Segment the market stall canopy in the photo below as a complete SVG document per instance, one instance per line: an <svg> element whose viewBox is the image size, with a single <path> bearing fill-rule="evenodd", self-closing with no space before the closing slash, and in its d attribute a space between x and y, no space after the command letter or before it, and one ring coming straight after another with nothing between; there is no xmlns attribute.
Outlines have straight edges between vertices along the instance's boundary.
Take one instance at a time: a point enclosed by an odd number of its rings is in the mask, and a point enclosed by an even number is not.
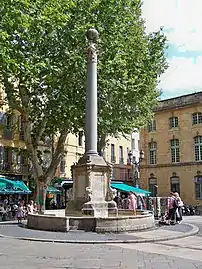
<svg viewBox="0 0 202 269"><path fill-rule="evenodd" d="M31 192L28 187L27 187L23 181L14 181L15 187L17 189L22 191L26 193L31 193Z"/></svg>
<svg viewBox="0 0 202 269"><path fill-rule="evenodd" d="M61 194L61 191L56 188L52 186L49 186L47 191L48 193Z"/></svg>
<svg viewBox="0 0 202 269"><path fill-rule="evenodd" d="M6 183L2 182L0 182L0 189L5 188L6 188Z"/></svg>
<svg viewBox="0 0 202 269"><path fill-rule="evenodd" d="M5 177L1 176L0 177L0 183L5 183L7 187L7 185L13 186L14 185L14 181L11 180Z"/></svg>
<svg viewBox="0 0 202 269"><path fill-rule="evenodd" d="M150 192L149 191L138 188L122 183L118 182L120 183L111 183L111 187L124 192L131 192L129 191L136 193L136 194L140 194L144 196L148 196L152 193Z"/></svg>
<svg viewBox="0 0 202 269"><path fill-rule="evenodd" d="M27 187L23 181L13 181L5 177L0 177L0 194L30 194L31 192L28 187Z"/></svg>

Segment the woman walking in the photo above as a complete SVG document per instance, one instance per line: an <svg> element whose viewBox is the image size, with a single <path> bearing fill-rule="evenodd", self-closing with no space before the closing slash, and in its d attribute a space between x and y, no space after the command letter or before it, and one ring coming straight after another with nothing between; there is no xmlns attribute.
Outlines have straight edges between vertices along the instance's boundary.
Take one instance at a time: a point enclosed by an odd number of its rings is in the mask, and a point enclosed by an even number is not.
<svg viewBox="0 0 202 269"><path fill-rule="evenodd" d="M169 223L167 224L175 225L176 219L176 213L177 207L178 207L176 198L174 193L171 192L170 194L172 195L169 197L168 198L168 212L167 221L169 221Z"/></svg>
<svg viewBox="0 0 202 269"><path fill-rule="evenodd" d="M21 203L19 203L17 213L18 224L21 224L21 222L24 217L24 211L23 204Z"/></svg>
<svg viewBox="0 0 202 269"><path fill-rule="evenodd" d="M131 192L130 191L129 200L129 210L131 210L135 213L133 214L136 214L137 204L137 197L135 193Z"/></svg>
<svg viewBox="0 0 202 269"><path fill-rule="evenodd" d="M182 212L183 202L181 198L177 192L174 193L177 203L176 218L176 223L180 224L182 220Z"/></svg>

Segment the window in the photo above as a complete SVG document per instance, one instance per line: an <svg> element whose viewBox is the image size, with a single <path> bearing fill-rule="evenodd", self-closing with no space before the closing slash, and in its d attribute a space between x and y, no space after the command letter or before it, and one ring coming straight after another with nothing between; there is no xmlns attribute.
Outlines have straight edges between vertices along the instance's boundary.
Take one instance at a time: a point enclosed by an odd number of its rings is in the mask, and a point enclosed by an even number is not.
<svg viewBox="0 0 202 269"><path fill-rule="evenodd" d="M178 126L178 117L173 117L169 118L169 125L170 129L173 128L177 128Z"/></svg>
<svg viewBox="0 0 202 269"><path fill-rule="evenodd" d="M156 157L157 153L157 146L156 142L153 142L149 143L149 164L156 164L157 160L157 155Z"/></svg>
<svg viewBox="0 0 202 269"><path fill-rule="evenodd" d="M195 195L197 200L202 200L202 176L200 171L198 171L196 176L194 177L195 187Z"/></svg>
<svg viewBox="0 0 202 269"><path fill-rule="evenodd" d="M83 132L84 131L79 131L78 138L78 142L79 146L82 146Z"/></svg>
<svg viewBox="0 0 202 269"><path fill-rule="evenodd" d="M4 156L4 148L2 147L0 147L0 163L3 162Z"/></svg>
<svg viewBox="0 0 202 269"><path fill-rule="evenodd" d="M131 160L129 156L130 155L130 151L128 147L127 148L127 155L126 153L127 159L127 165L131 165Z"/></svg>
<svg viewBox="0 0 202 269"><path fill-rule="evenodd" d="M18 159L22 165L27 165L28 161L28 152L25 150L21 150L18 156ZM49 152L49 154L51 160L51 156Z"/></svg>
<svg viewBox="0 0 202 269"><path fill-rule="evenodd" d="M135 140L133 137L132 142L132 150L135 150L136 149Z"/></svg>
<svg viewBox="0 0 202 269"><path fill-rule="evenodd" d="M3 170L8 171L10 170L11 156L11 152L10 148L4 148L3 161Z"/></svg>
<svg viewBox="0 0 202 269"><path fill-rule="evenodd" d="M3 169L4 157L4 148L2 147L0 147L0 169Z"/></svg>
<svg viewBox="0 0 202 269"><path fill-rule="evenodd" d="M124 178L124 169L120 168L120 180L122 181L126 180Z"/></svg>
<svg viewBox="0 0 202 269"><path fill-rule="evenodd" d="M16 164L16 160L17 156L16 158L17 152L16 154L16 149L12 149L11 154L11 160L12 164Z"/></svg>
<svg viewBox="0 0 202 269"><path fill-rule="evenodd" d="M202 113L201 112L197 112L197 113L192 114L192 121L193 125L197 124L201 124L202 122Z"/></svg>
<svg viewBox="0 0 202 269"><path fill-rule="evenodd" d="M121 165L122 164L124 163L123 154L123 146L119 146L119 155L120 161L119 159Z"/></svg>
<svg viewBox="0 0 202 269"><path fill-rule="evenodd" d="M179 143L179 139L173 139L170 141L171 153L171 161L172 163L176 163L180 162L180 158Z"/></svg>
<svg viewBox="0 0 202 269"><path fill-rule="evenodd" d="M127 169L127 181L132 181L132 169Z"/></svg>
<svg viewBox="0 0 202 269"><path fill-rule="evenodd" d="M202 161L202 136L196 136L194 139L194 145L195 157L195 161Z"/></svg>
<svg viewBox="0 0 202 269"><path fill-rule="evenodd" d="M155 120L151 121L148 125L148 132L151 132L156 131L156 121Z"/></svg>
<svg viewBox="0 0 202 269"><path fill-rule="evenodd" d="M22 154L18 154L17 157L17 163L20 167L21 163L23 163L23 156L22 158L23 155Z"/></svg>
<svg viewBox="0 0 202 269"><path fill-rule="evenodd" d="M111 162L114 163L116 162L115 157L115 145L113 144L111 144Z"/></svg>
<svg viewBox="0 0 202 269"><path fill-rule="evenodd" d="M116 180L117 170L114 166L112 169L112 180Z"/></svg>
<svg viewBox="0 0 202 269"><path fill-rule="evenodd" d="M171 192L176 192L180 193L180 181L178 175L177 177L175 173L173 173L173 175L170 179L171 188Z"/></svg>
<svg viewBox="0 0 202 269"><path fill-rule="evenodd" d="M157 181L156 176L155 178L153 174L150 174L149 183L149 191L151 192L151 196L154 197L158 196L157 195L157 190L158 186L157 185Z"/></svg>
<svg viewBox="0 0 202 269"><path fill-rule="evenodd" d="M12 127L15 117L11 116L13 115L6 114L4 118L4 121L3 125L4 123L3 137L4 139L11 140L13 139L13 129Z"/></svg>
<svg viewBox="0 0 202 269"><path fill-rule="evenodd" d="M3 159L4 157L4 162L7 163L9 162L9 148L4 148L4 154Z"/></svg>
<svg viewBox="0 0 202 269"><path fill-rule="evenodd" d="M60 173L65 173L66 161L64 154L61 158L60 163Z"/></svg>
<svg viewBox="0 0 202 269"><path fill-rule="evenodd" d="M3 112L0 112L0 124L4 125L2 124L4 124L6 115L5 112L1 111Z"/></svg>
<svg viewBox="0 0 202 269"><path fill-rule="evenodd" d="M5 121L5 127L7 130L11 130L12 126L12 115L10 115L6 114Z"/></svg>

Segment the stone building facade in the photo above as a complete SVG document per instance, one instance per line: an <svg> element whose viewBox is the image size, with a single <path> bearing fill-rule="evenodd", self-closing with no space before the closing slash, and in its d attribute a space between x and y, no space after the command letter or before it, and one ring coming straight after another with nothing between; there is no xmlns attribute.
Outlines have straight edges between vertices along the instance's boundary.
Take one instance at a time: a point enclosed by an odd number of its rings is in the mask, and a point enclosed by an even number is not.
<svg viewBox="0 0 202 269"><path fill-rule="evenodd" d="M22 123L21 116L16 112L10 112L7 105L4 104L4 92L0 89L0 175L6 176L15 180L23 180L26 182L28 181L28 177L30 173L29 168L28 160L28 156L25 145L24 140L24 134L22 128Z"/></svg>
<svg viewBox="0 0 202 269"><path fill-rule="evenodd" d="M141 130L140 137L140 147L145 153L145 158L141 164L140 169L141 187L150 190L154 196L169 196L170 191L175 191L179 192L183 200L187 204L200 204L202 201L202 92L199 92L161 101L155 111L154 119L148 126Z"/></svg>
<svg viewBox="0 0 202 269"><path fill-rule="evenodd" d="M109 137L104 153L104 157L108 163L109 162L113 164L113 173L112 180L116 181L131 182L132 184L132 167L129 161L128 156L129 151L131 151L131 135L126 135L125 137L121 136L118 138ZM65 149L65 153L62 159L58 168L56 176L65 179L71 179L71 166L79 160L84 153L85 149L85 138L82 131L77 135L69 134L66 141Z"/></svg>

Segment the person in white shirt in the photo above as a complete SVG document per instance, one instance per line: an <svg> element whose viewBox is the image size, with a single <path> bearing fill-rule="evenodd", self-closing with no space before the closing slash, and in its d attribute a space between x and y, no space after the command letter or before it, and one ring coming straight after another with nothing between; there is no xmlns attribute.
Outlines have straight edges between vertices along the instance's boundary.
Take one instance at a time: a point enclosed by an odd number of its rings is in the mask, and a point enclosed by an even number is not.
<svg viewBox="0 0 202 269"><path fill-rule="evenodd" d="M30 202L30 204L28 204L28 213L29 213L33 214L34 210L34 203L32 199Z"/></svg>
<svg viewBox="0 0 202 269"><path fill-rule="evenodd" d="M177 223L181 223L182 219L182 209L183 205L184 205L182 200L180 196L179 197L179 193L175 192L174 194L177 202L178 208L177 206L176 215L176 221Z"/></svg>

